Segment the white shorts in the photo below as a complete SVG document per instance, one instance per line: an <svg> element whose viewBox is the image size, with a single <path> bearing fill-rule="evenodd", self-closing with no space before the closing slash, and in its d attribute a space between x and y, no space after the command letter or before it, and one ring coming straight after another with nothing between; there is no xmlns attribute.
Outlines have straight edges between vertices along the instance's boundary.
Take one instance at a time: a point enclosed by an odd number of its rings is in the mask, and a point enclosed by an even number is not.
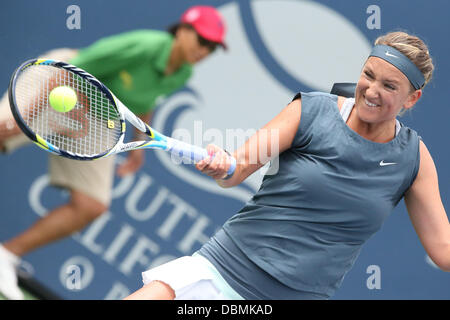
<svg viewBox="0 0 450 320"><path fill-rule="evenodd" d="M144 285L154 281L160 281L170 286L175 291L175 300L244 300L241 296L229 286L213 265L204 257L194 252L194 255L181 257L144 272L142 274Z"/></svg>

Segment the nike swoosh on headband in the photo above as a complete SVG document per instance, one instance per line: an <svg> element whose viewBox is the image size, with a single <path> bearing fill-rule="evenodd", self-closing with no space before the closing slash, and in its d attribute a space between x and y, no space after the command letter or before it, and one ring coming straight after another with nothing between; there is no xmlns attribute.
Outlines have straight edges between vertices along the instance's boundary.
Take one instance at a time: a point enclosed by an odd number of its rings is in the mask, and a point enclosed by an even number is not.
<svg viewBox="0 0 450 320"><path fill-rule="evenodd" d="M384 53L388 56L398 58L396 55L392 54L388 51L387 51Z"/></svg>
<svg viewBox="0 0 450 320"><path fill-rule="evenodd" d="M372 56L380 58L388 62L394 66L402 72L408 79L416 90L422 88L425 82L424 76L417 66L408 58L402 53L396 49L392 47L385 45L377 45L373 47L369 57Z"/></svg>

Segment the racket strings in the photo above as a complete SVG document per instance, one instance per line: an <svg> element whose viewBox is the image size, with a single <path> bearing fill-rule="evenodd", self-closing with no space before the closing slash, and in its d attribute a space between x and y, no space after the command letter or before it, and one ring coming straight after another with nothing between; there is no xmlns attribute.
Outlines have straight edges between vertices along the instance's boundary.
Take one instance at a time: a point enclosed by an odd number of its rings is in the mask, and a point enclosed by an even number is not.
<svg viewBox="0 0 450 320"><path fill-rule="evenodd" d="M29 128L48 142L62 150L75 154L85 156L94 156L108 151L115 146L121 134L120 116L115 106L102 91L80 76L67 70L45 65L33 65L23 70L17 80L15 89L16 105L25 123ZM78 97L75 107L67 112L58 112L49 105L49 93L58 86L67 86L73 89Z"/></svg>

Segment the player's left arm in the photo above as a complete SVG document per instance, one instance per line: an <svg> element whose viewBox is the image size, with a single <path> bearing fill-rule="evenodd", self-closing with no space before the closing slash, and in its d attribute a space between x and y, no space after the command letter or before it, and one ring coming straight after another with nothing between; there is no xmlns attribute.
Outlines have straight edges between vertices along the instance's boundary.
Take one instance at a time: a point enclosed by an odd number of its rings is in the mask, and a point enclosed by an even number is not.
<svg viewBox="0 0 450 320"><path fill-rule="evenodd" d="M122 177L134 173L141 168L144 163L145 159L145 149L138 149L129 151L126 160L118 166L117 170L117 174ZM153 113L150 111L145 114L139 115L138 116L143 122L149 124ZM135 134L135 140L147 140L147 136L135 127L134 136Z"/></svg>
<svg viewBox="0 0 450 320"><path fill-rule="evenodd" d="M418 173L416 178L412 185L405 195L405 203L412 223L420 240L428 255L438 267L444 271L450 271L450 226L448 218L440 196L437 171L433 160L427 148L424 143L420 140L420 164Z"/></svg>

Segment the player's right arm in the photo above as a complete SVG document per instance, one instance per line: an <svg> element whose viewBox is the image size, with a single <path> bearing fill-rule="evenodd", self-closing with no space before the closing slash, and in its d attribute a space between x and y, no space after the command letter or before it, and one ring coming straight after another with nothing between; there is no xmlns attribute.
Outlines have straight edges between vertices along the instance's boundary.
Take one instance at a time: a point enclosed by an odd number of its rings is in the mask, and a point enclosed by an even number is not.
<svg viewBox="0 0 450 320"><path fill-rule="evenodd" d="M296 99L288 105L275 117L246 141L245 143L231 154L236 160L236 169L231 178L224 180L222 179L227 176L227 171L230 165L228 155L220 148L214 145L208 145L207 148L210 154L214 154L214 157L207 158L197 163L197 169L215 179L221 187L227 188L238 185L253 173L284 151L290 148L294 139L300 123L301 111L301 99Z"/></svg>

